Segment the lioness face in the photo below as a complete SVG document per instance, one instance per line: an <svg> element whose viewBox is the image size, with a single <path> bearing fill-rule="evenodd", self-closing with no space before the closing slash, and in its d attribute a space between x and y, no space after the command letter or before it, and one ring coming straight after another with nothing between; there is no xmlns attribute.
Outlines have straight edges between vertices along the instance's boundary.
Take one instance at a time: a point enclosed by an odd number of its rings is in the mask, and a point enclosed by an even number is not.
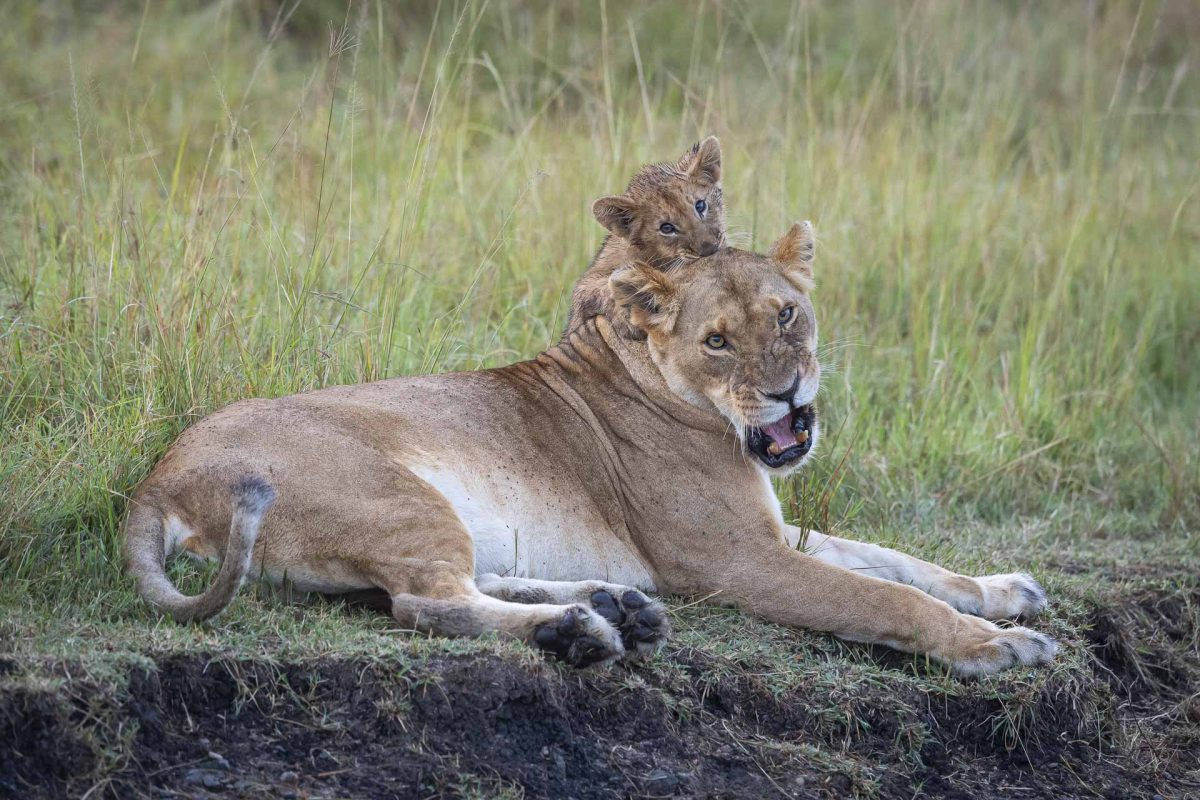
<svg viewBox="0 0 1200 800"><path fill-rule="evenodd" d="M719 143L715 137L710 137L690 149L676 164L660 164L646 167L636 175L624 195L600 198L593 205L593 212L599 222L612 233L629 241L640 259L656 268L669 270L694 258L714 254L725 242L725 220L722 191L720 186L721 158Z"/></svg>
<svg viewBox="0 0 1200 800"><path fill-rule="evenodd" d="M691 404L715 410L732 423L747 454L769 471L784 473L799 467L814 445L819 431L813 402L819 388L820 368L816 356L817 326L811 301L813 244L811 227L806 223L796 225L764 256L728 248L667 275L641 264L621 269L609 281L618 305L627 310L631 324L645 332L651 356L673 391Z"/></svg>

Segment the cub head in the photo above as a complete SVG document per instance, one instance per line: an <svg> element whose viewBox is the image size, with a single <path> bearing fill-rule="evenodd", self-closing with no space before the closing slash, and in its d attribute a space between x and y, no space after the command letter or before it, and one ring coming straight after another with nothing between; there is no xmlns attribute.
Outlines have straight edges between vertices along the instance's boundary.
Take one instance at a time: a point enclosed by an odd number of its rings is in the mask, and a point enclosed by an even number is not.
<svg viewBox="0 0 1200 800"><path fill-rule="evenodd" d="M725 222L721 186L721 153L718 138L711 136L694 146L675 163L649 165L637 172L624 195L599 198L593 205L594 217L612 234L630 241L634 257L656 268L669 270L690 259L714 254L725 242Z"/></svg>
<svg viewBox="0 0 1200 800"><path fill-rule="evenodd" d="M747 454L770 472L786 473L798 467L814 447L819 431L813 402L819 388L820 368L816 355L817 326L811 300L814 242L810 223L797 223L763 256L729 247L668 274L640 262L614 272L609 283L615 299L632 326L644 332L651 356L673 392L693 405L716 411L734 426Z"/></svg>

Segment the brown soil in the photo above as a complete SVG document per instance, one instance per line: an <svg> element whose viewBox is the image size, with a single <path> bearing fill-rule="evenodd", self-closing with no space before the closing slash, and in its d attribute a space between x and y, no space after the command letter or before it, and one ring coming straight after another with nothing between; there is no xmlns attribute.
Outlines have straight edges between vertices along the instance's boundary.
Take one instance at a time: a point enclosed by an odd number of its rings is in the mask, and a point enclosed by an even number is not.
<svg viewBox="0 0 1200 800"><path fill-rule="evenodd" d="M856 683L846 716L820 713L823 704L803 690L773 693L752 670L731 670L712 654L684 648L668 658L689 680L666 685L655 667L598 671L574 672L546 664L531 668L491 655L435 658L401 669L375 661L325 660L277 665L199 654L157 656L152 667L129 667L127 686L115 690L90 677L76 664L55 665L61 683L9 680L0 691L0 796L30 798L73 796L145 797L414 798L449 796L552 798L693 797L827 797L875 793L887 797L1186 797L1196 790L1194 768L1200 757L1200 710L1196 707L1198 591L1134 595L1121 607L1093 607L1085 645L1095 657L1092 673L1049 680L1021 705L1034 710L1013 738L1012 727L995 724L1013 701L981 683L934 695L910 681ZM34 668L0 659L0 679ZM901 658L880 653L884 668Z"/></svg>

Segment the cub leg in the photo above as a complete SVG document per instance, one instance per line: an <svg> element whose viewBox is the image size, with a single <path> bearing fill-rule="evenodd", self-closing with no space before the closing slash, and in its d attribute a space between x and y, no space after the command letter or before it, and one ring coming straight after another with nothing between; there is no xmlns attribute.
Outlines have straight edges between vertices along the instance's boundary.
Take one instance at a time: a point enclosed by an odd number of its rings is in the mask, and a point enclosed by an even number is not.
<svg viewBox="0 0 1200 800"><path fill-rule="evenodd" d="M1046 607L1046 593L1033 577L1025 573L999 574L975 578L958 574L939 566L882 546L830 536L814 531L805 532L799 528L788 525L785 532L788 543L794 550L802 541L803 552L826 563L885 580L908 584L948 603L959 611L990 619L1017 619L1035 616Z"/></svg>
<svg viewBox="0 0 1200 800"><path fill-rule="evenodd" d="M911 586L876 578L832 565L821 560L785 547L782 541L775 545L750 544L733 548L739 557L723 565L720 573L697 571L694 579L702 588L721 589L715 601L731 604L781 624L831 632L847 640L883 644L907 652L926 654L962 675L988 674L1012 667L1048 663L1057 649L1054 640L1034 631L1018 627L1001 628L981 618L960 613L946 603Z"/></svg>
<svg viewBox="0 0 1200 800"><path fill-rule="evenodd" d="M484 574L475 579L480 592L495 598L516 603L585 603L620 630L622 640L627 653L647 657L657 651L665 642L671 630L662 604L631 587L597 581L562 582L499 576L495 574Z"/></svg>

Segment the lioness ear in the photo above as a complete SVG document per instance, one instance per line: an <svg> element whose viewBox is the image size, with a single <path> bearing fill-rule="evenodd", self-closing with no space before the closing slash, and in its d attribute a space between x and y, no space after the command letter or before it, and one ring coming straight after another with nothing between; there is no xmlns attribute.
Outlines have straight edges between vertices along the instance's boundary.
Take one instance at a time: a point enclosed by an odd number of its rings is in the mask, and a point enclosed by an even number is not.
<svg viewBox="0 0 1200 800"><path fill-rule="evenodd" d="M693 179L713 184L719 183L721 176L721 152L719 140L714 136L709 136L701 142L695 145L691 149L679 162L678 167Z"/></svg>
<svg viewBox="0 0 1200 800"><path fill-rule="evenodd" d="M600 198L593 203L592 210L598 222L613 234L628 238L637 209L636 203L627 196L609 196Z"/></svg>
<svg viewBox="0 0 1200 800"><path fill-rule="evenodd" d="M618 307L626 310L633 325L645 331L655 328L671 329L677 309L676 299L676 288L672 280L664 273L643 262L636 262L619 269L610 276L609 286Z"/></svg>
<svg viewBox="0 0 1200 800"><path fill-rule="evenodd" d="M811 223L807 220L792 225L788 232L773 244L769 252L769 257L784 266L789 274L799 275L803 279L805 291L810 289L813 276L813 266L815 242Z"/></svg>

